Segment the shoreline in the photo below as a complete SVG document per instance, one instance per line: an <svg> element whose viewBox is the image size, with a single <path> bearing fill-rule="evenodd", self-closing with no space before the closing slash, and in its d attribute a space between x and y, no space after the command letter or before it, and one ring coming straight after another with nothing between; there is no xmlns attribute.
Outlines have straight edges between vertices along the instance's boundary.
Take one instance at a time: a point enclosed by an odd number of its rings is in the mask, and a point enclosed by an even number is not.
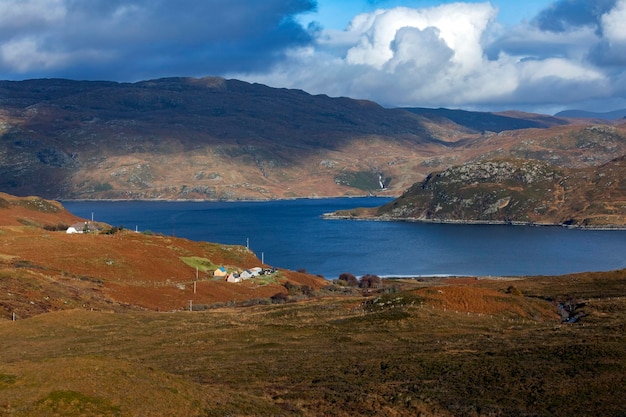
<svg viewBox="0 0 626 417"><path fill-rule="evenodd" d="M380 278L386 280L402 280L407 279L420 280L465 279L472 279L477 281L486 280L509 281L522 280L528 278L528 275L512 276L506 276L470 275L448 274L432 274L410 275L399 275L394 274L390 275L379 275Z"/></svg>
<svg viewBox="0 0 626 417"><path fill-rule="evenodd" d="M66 199L56 198L50 199L61 203L66 202L153 202L176 203L186 202L201 203L216 203L255 202L275 202L286 201L309 200L347 199L368 198L393 199L398 197L396 196L362 195L352 195L348 196L333 196L311 197L274 198L266 199L91 199L87 198L83 199Z"/></svg>
<svg viewBox="0 0 626 417"><path fill-rule="evenodd" d="M540 227L559 227L568 229L572 229L596 231L626 231L626 225L608 225L596 226L570 225L559 223L537 222L511 221L479 220L443 220L406 217L408 218L392 218L370 217L357 217L346 215L337 215L334 213L323 213L322 218L326 220L343 220L366 221L397 222L419 223L426 224L488 225L511 226Z"/></svg>

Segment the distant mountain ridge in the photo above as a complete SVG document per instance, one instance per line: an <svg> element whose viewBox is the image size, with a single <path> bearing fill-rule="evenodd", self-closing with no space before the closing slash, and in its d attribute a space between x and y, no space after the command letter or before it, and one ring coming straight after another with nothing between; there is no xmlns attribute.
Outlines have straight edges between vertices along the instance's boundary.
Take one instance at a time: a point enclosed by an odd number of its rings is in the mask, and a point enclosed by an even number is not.
<svg viewBox="0 0 626 417"><path fill-rule="evenodd" d="M50 79L0 82L0 190L16 195L32 195L60 199L187 199L222 200L344 196L373 194L398 195L431 172L478 158L505 156L546 160L562 166L586 166L602 164L626 152L624 129L619 126L593 127L550 116L515 112L490 113L443 109L388 109L370 101L338 98L214 77L200 78L168 78L131 83Z"/></svg>
<svg viewBox="0 0 626 417"><path fill-rule="evenodd" d="M562 111L556 114L555 113L555 117L572 118L600 119L607 120L615 120L622 119L626 118L626 109L621 109L612 111L608 112L595 112L580 110L568 110Z"/></svg>
<svg viewBox="0 0 626 417"><path fill-rule="evenodd" d="M458 110L442 108L437 109L421 108L405 108L405 110L427 117L432 120L442 119L443 120L448 119L460 125L482 132L488 131L498 133L507 130L513 130L535 128L547 128L562 125L568 125L567 121L551 116L541 116L517 113L515 118L511 113L503 113L475 112L463 110ZM528 118L524 118L524 116L532 116Z"/></svg>

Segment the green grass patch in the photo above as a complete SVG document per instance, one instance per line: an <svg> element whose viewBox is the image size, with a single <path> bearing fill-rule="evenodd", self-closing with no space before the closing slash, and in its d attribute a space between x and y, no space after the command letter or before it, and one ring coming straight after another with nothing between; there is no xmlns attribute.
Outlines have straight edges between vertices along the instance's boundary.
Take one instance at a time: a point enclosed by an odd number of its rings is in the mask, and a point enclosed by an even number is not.
<svg viewBox="0 0 626 417"><path fill-rule="evenodd" d="M359 172L342 172L335 177L335 182L339 184L344 185L366 191L380 189L379 179L378 174L370 171L361 171Z"/></svg>
<svg viewBox="0 0 626 417"><path fill-rule="evenodd" d="M193 257L181 257L180 259L186 264L194 268L196 268L200 271L205 272L213 271L220 266L215 264L210 260L206 258L191 256Z"/></svg>
<svg viewBox="0 0 626 417"><path fill-rule="evenodd" d="M274 272L276 273L265 275L260 275L256 277L252 278L253 282L254 282L260 285L277 284L279 284L281 279L282 279L282 276L280 272Z"/></svg>
<svg viewBox="0 0 626 417"><path fill-rule="evenodd" d="M108 182L104 183L95 183L93 187L94 192L104 192L113 190L113 186L109 183Z"/></svg>
<svg viewBox="0 0 626 417"><path fill-rule="evenodd" d="M18 378L14 375L8 374L4 374L0 373L0 388L1 388L5 385L11 385L15 383L17 379Z"/></svg>
<svg viewBox="0 0 626 417"><path fill-rule="evenodd" d="M121 408L113 405L105 399L101 398L88 396L76 391L53 391L45 397L38 401L36 405L36 412L42 413L38 415L62 415L67 417L76 416L94 415L103 416L122 416Z"/></svg>

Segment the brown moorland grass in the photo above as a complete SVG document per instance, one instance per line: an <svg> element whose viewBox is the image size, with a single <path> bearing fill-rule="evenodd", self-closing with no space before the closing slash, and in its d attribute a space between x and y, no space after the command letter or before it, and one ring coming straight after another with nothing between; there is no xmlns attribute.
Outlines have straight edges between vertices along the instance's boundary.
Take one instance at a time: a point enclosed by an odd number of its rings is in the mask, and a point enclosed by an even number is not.
<svg viewBox="0 0 626 417"><path fill-rule="evenodd" d="M414 290L407 279L400 286L387 282L387 291L367 295L324 298L297 303L170 313L142 312L106 313L78 309L40 315L26 320L0 322L0 415L85 415L90 406L105 415L198 415L271 415L508 416L531 415L560 416L585 415L620 416L625 408L626 370L625 299L596 297L584 307L588 314L580 323L562 324L550 301L506 293L509 281L456 285L435 280ZM552 277L552 288L562 292L571 285L567 277ZM621 280L600 284L597 293L619 291ZM497 305L508 305L509 309L484 311L493 296ZM514 281L516 286L539 290L530 279ZM601 274L579 278L580 283L600 282Z"/></svg>

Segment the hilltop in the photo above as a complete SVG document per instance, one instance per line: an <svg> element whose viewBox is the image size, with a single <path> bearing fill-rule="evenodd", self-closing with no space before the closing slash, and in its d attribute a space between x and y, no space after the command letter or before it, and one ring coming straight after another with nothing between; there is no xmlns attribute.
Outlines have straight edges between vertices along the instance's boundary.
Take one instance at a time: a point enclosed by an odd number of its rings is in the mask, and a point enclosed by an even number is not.
<svg viewBox="0 0 626 417"><path fill-rule="evenodd" d="M563 168L545 162L533 160L505 159L479 160L432 173L424 181L416 183L398 198L383 206L371 209L358 209L338 212L328 217L373 218L385 220L409 220L426 221L543 224L589 227L626 227L626 157L620 157L597 167L589 168Z"/></svg>
<svg viewBox="0 0 626 417"><path fill-rule="evenodd" d="M215 200L261 199L365 195L369 193L396 196L434 170L443 169L481 157L510 157L545 160L560 166L596 166L626 153L625 126L606 121L601 126L585 121L517 112L491 113L444 109L403 108L389 109L369 101L324 96L215 77L199 78L171 78L129 83L59 80L0 81L0 190L19 196L35 195L56 199L192 199Z"/></svg>

